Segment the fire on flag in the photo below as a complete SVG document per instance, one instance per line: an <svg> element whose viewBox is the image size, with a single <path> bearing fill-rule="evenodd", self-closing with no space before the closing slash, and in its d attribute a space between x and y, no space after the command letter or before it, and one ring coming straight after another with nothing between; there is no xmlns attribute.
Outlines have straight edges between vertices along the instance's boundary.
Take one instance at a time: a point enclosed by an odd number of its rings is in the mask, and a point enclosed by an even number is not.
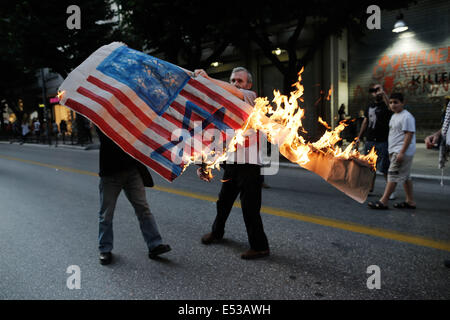
<svg viewBox="0 0 450 320"><path fill-rule="evenodd" d="M327 129L321 138L315 142L305 141L301 134L306 132L302 124L304 110L299 105L299 101L303 103L304 88L301 82L302 69L299 73L299 79L289 97L274 91L275 109L266 98L256 98L254 108L204 77L193 78L191 72L162 60L132 49L121 43L114 42L97 50L68 76L60 87L60 96L61 103L88 118L127 153L152 169L168 181L173 181L192 163L201 163L205 169L218 168L219 163L227 160L228 155L244 144L247 130L258 130L267 136L268 141L279 146L280 153L291 161L315 173L352 198L362 203L367 197L376 166L377 156L373 148L367 155L361 155L355 146L355 140L344 151L336 144L341 140L340 135L346 125L343 121L333 131L323 119L318 119ZM211 140L204 140L203 133L211 129L218 131L220 138L227 141L221 148L210 150ZM174 135L178 130L184 130L185 134ZM194 145L185 143L190 139L194 140Z"/></svg>

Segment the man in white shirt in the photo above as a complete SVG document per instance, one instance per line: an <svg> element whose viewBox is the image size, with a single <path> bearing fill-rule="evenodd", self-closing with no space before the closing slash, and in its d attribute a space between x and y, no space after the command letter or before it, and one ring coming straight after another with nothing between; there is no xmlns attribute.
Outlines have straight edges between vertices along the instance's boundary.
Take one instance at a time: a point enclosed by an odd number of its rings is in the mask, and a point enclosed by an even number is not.
<svg viewBox="0 0 450 320"><path fill-rule="evenodd" d="M205 234L201 239L202 243L207 245L215 242L219 242L223 237L225 230L225 224L235 201L239 194L240 196L242 211L250 245L250 249L245 252L241 255L241 259L254 259L268 256L270 252L267 238L265 234L260 213L261 203L261 193L262 181L260 173L261 171L261 160L259 155L259 151L256 144L255 148L248 147L244 147L243 153L237 152L232 156L233 164L227 160L225 167L222 186L217 203L217 214L210 233ZM244 67L238 67L233 70L230 79L230 83L215 79L209 77L204 70L195 70L195 76L204 76L224 89L253 106L256 98L255 92L251 91L252 83L251 74ZM199 176L202 180L209 181L209 179L200 168L197 172ZM250 133L255 139L249 139L257 143L257 131Z"/></svg>

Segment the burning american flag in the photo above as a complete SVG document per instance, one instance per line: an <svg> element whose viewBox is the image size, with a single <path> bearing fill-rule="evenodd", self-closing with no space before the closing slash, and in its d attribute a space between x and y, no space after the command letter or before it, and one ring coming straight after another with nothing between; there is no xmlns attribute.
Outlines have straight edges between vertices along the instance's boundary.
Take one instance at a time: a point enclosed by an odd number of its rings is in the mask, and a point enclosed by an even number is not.
<svg viewBox="0 0 450 320"><path fill-rule="evenodd" d="M68 76L60 87L60 100L62 104L87 117L127 153L152 169L168 181L174 181L191 162L202 163L205 169L216 167L241 145L245 149L248 144L246 133L250 129L264 133L270 142L279 146L280 151L287 159L317 174L344 193L361 203L366 200L375 170L377 157L374 149L367 155L360 155L353 142L343 151L337 144L341 139L339 135L346 125L342 123L333 131L322 119L318 121L329 129L317 142L306 142L300 133L305 131L302 125L304 111L298 103L303 101L302 70L299 74L299 81L293 85L297 88L288 97L274 91L276 108L271 106L266 98L256 98L254 108L204 77L193 78L191 72L159 59L129 48L121 43L114 42L97 50ZM205 141L203 133L211 129L219 133L219 137ZM214 150L206 148L219 138L227 142ZM176 133L184 129L184 134ZM192 139L195 143L186 143Z"/></svg>
<svg viewBox="0 0 450 320"><path fill-rule="evenodd" d="M198 137L193 133L200 133L209 129L216 129L223 133L240 129L251 113L252 107L203 77L192 78L190 72L167 62L132 49L121 43L114 42L98 49L79 66L71 72L59 88L61 103L90 119L103 132L126 152L152 169L168 181L172 181L181 174L192 157L191 145L186 146L185 139ZM191 136L179 135L174 139L174 133L181 129ZM201 154L202 140L195 153Z"/></svg>

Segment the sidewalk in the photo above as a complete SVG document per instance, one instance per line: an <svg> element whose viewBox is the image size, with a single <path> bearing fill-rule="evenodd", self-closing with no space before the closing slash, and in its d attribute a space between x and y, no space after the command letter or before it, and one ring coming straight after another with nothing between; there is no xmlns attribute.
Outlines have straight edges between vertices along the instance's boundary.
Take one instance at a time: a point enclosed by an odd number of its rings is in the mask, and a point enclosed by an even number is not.
<svg viewBox="0 0 450 320"><path fill-rule="evenodd" d="M66 144L63 144L62 141L58 140L58 143L56 147L53 139L51 146L47 143L37 143L31 140L30 142L27 142L21 145L26 146L31 146L47 148L56 148L54 147L61 148L73 149L84 150L90 150L99 149L100 145L99 140L97 137L93 137L93 143L85 144L82 146L78 144L71 144L71 142L66 140ZM10 141L0 140L0 144L10 144ZM21 141L15 141L12 143L16 145L21 143L19 142Z"/></svg>
<svg viewBox="0 0 450 320"><path fill-rule="evenodd" d="M441 180L441 171L438 167L439 151L434 149L430 150L426 149L425 143L416 143L416 153L414 157L411 172L411 176L415 178L431 180ZM296 164L290 162L286 159L282 158L284 159L280 159L279 167L299 168L303 169ZM444 172L443 181L450 181L450 162L447 162Z"/></svg>

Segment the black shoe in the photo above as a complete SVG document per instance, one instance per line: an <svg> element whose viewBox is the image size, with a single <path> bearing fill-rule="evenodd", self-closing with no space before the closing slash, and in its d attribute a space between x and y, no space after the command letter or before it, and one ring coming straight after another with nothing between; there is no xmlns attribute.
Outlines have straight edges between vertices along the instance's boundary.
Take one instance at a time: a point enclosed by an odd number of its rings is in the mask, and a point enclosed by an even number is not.
<svg viewBox="0 0 450 320"><path fill-rule="evenodd" d="M214 233L207 233L201 238L201 242L206 245L207 245L211 244L215 242L218 242L222 239L217 237L212 234Z"/></svg>
<svg viewBox="0 0 450 320"><path fill-rule="evenodd" d="M445 260L444 263L444 265L448 268L450 268L450 260Z"/></svg>
<svg viewBox="0 0 450 320"><path fill-rule="evenodd" d="M164 253L171 251L171 247L169 245L165 244L160 244L162 245L159 245L153 249L149 251L149 257L150 259L154 259L158 256Z"/></svg>
<svg viewBox="0 0 450 320"><path fill-rule="evenodd" d="M105 253L100 253L99 260L100 260L100 264L105 265L107 265L111 263L112 259L112 253L110 252L103 252Z"/></svg>

